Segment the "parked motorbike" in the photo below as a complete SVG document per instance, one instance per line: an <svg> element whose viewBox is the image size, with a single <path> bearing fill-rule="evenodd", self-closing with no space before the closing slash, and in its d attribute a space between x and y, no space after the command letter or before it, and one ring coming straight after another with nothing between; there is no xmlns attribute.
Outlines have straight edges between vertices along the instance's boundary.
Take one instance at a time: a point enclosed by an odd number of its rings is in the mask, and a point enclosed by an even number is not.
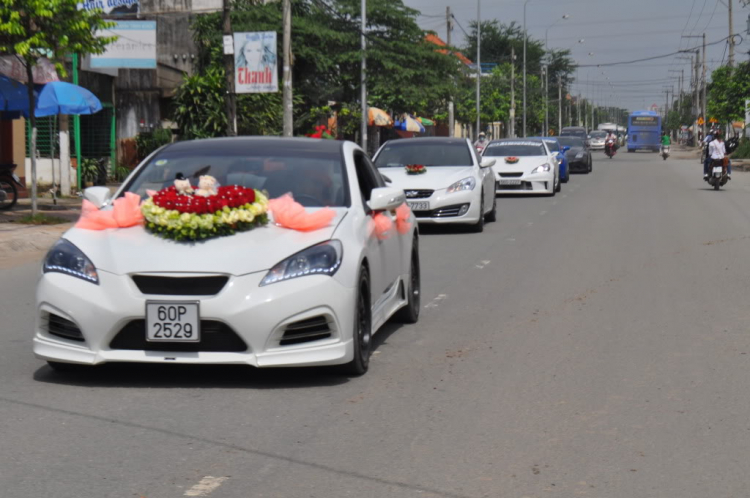
<svg viewBox="0 0 750 498"><path fill-rule="evenodd" d="M665 160L669 157L670 153L670 146L662 146L661 153L663 160Z"/></svg>
<svg viewBox="0 0 750 498"><path fill-rule="evenodd" d="M616 145L613 140L612 142L611 140L606 142L605 147L605 154L611 159L616 153Z"/></svg>
<svg viewBox="0 0 750 498"><path fill-rule="evenodd" d="M16 165L14 164L0 164L0 210L7 210L11 208L16 204L18 197L18 191L17 187L23 187L18 176L14 172Z"/></svg>
<svg viewBox="0 0 750 498"><path fill-rule="evenodd" d="M717 165L711 166L711 172L707 180L710 185L714 187L714 190L718 190L727 183L728 179L727 170L727 164Z"/></svg>

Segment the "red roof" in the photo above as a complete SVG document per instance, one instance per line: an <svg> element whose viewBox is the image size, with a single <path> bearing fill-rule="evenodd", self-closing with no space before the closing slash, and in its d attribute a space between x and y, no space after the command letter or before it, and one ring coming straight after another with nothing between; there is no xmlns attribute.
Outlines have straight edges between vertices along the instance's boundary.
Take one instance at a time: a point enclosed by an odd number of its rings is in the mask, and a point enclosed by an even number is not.
<svg viewBox="0 0 750 498"><path fill-rule="evenodd" d="M443 40L436 35L432 34L428 34L425 39L427 41L441 47L446 47L447 45ZM461 53L456 51L452 51L451 53L464 63L468 65L473 62L470 60ZM448 54L448 50L438 50L438 52L444 54Z"/></svg>

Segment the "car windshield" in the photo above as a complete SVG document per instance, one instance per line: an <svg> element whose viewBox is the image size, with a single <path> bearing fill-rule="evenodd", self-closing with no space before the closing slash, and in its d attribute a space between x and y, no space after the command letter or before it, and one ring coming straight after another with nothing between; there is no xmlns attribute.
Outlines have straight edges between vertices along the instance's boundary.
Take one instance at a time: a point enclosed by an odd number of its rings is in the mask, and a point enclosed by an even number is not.
<svg viewBox="0 0 750 498"><path fill-rule="evenodd" d="M378 154L375 160L375 164L378 168L401 167L411 164L419 164L432 167L449 166L473 166L472 156L468 146L465 142L447 142L421 141L417 139L403 139L391 143L387 143Z"/></svg>
<svg viewBox="0 0 750 498"><path fill-rule="evenodd" d="M560 149L559 143L555 140L543 140L546 144L548 149L552 152L558 152Z"/></svg>
<svg viewBox="0 0 750 498"><path fill-rule="evenodd" d="M518 157L541 156L547 155L543 145L539 142L527 141L529 142L512 141L514 142L494 142L489 145L484 153L485 156L493 156Z"/></svg>
<svg viewBox="0 0 750 498"><path fill-rule="evenodd" d="M171 186L178 176L185 176L196 189L201 175L214 176L220 185L236 185L265 191L271 199L290 192L296 201L307 207L345 207L349 205L349 196L341 152L329 150L322 151L314 147L283 147L279 144L254 146L250 141L246 147L224 147L208 142L206 147L199 150L194 147L168 147L153 157L137 174L127 187L127 191L145 197L148 190L158 190Z"/></svg>
<svg viewBox="0 0 750 498"><path fill-rule="evenodd" d="M562 136L558 137L558 141L562 146L577 147L584 147L583 140L579 138L571 136Z"/></svg>
<svg viewBox="0 0 750 498"><path fill-rule="evenodd" d="M607 132L603 131L596 131L589 134L590 138L601 139L602 139L606 138L607 134Z"/></svg>
<svg viewBox="0 0 750 498"><path fill-rule="evenodd" d="M587 135L585 131L581 130L563 130L560 135L561 136L569 136L586 137Z"/></svg>

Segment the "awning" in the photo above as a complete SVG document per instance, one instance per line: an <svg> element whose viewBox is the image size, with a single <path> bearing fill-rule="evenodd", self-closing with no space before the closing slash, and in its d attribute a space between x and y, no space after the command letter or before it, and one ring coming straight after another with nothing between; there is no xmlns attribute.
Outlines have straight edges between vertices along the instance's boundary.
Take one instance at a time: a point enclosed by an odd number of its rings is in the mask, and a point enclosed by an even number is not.
<svg viewBox="0 0 750 498"><path fill-rule="evenodd" d="M401 119L395 121L394 126L398 130L414 132L420 133L424 133L425 129L423 125L418 121L414 118L406 114L404 114Z"/></svg>
<svg viewBox="0 0 750 498"><path fill-rule="evenodd" d="M424 126L434 126L435 124L435 122L427 118L419 117L416 119Z"/></svg>
<svg viewBox="0 0 750 498"><path fill-rule="evenodd" d="M368 125L373 126L388 127L394 124L393 120L388 113L378 108L374 107L368 107Z"/></svg>

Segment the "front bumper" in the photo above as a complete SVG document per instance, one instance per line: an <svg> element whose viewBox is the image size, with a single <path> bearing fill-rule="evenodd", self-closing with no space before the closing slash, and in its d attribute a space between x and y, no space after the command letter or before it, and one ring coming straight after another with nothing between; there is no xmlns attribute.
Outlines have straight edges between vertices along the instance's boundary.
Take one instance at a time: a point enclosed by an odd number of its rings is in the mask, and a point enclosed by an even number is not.
<svg viewBox="0 0 750 498"><path fill-rule="evenodd" d="M586 157L579 159L568 160L569 170L571 172L588 172L588 163Z"/></svg>
<svg viewBox="0 0 750 498"><path fill-rule="evenodd" d="M434 192L429 198L421 199L408 199L408 203L412 206L418 203L428 203L429 209L412 209L418 224L450 224L454 223L465 224L472 224L477 223L482 215L480 206L481 194L481 185L477 185L474 190L457 192L448 194L443 190Z"/></svg>
<svg viewBox="0 0 750 498"><path fill-rule="evenodd" d="M555 174L554 170L547 172L531 174L525 172L518 177L518 173L506 172L495 173L496 182L495 184L496 194L532 194L545 193L550 194L554 192Z"/></svg>
<svg viewBox="0 0 750 498"><path fill-rule="evenodd" d="M114 362L217 364L242 364L260 367L329 365L347 363L353 359L353 329L356 292L329 276L306 276L261 287L257 286L266 272L231 278L217 296L205 297L143 296L128 275L119 276L99 270L99 286L63 274L47 273L41 277L37 290L37 307L33 348L36 357L46 360L92 365ZM226 350L206 349L199 343L195 350L185 351L168 343L148 343L149 349L125 349L112 342L144 320L146 300L171 301L200 301L200 321L219 325L222 332L234 334L247 346ZM288 345L280 345L288 325L324 316L331 335L326 338ZM74 323L79 328L84 340L74 341L50 333L50 313Z"/></svg>
<svg viewBox="0 0 750 498"><path fill-rule="evenodd" d="M590 147L591 150L604 150L605 146L605 144L603 143L597 143L591 142Z"/></svg>

